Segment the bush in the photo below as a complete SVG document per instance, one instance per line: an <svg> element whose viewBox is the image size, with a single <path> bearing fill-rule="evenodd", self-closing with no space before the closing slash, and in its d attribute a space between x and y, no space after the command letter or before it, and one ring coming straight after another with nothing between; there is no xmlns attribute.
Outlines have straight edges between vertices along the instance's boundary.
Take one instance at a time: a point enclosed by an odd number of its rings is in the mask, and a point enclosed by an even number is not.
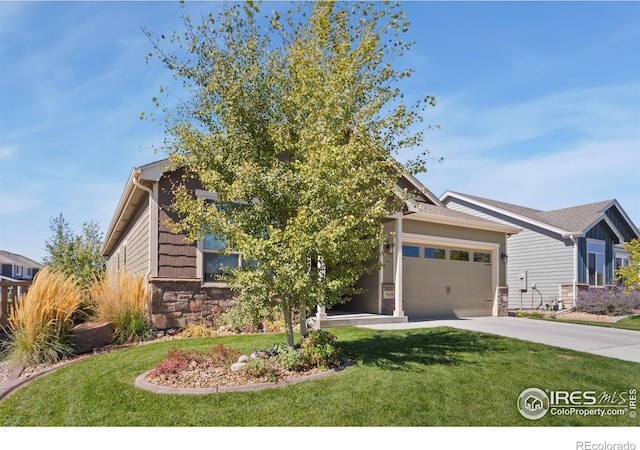
<svg viewBox="0 0 640 450"><path fill-rule="evenodd" d="M634 290L625 293L623 288L619 286L610 286L601 288L591 288L587 291L581 293L576 302L576 310L594 314L616 316L631 314L635 310L640 309L640 291Z"/></svg>
<svg viewBox="0 0 640 450"><path fill-rule="evenodd" d="M148 296L143 277L135 277L125 271L116 274L109 274L102 280L89 287L89 293L92 301L94 312L94 320L113 323L114 329L114 343L121 344L146 340L153 337L152 326L147 313Z"/></svg>
<svg viewBox="0 0 640 450"><path fill-rule="evenodd" d="M301 347L305 363L311 367L326 368L331 368L339 366L342 362L342 354L341 350L336 344L337 337L331 332L320 330L314 330L309 333L307 337L303 338L301 342Z"/></svg>
<svg viewBox="0 0 640 450"><path fill-rule="evenodd" d="M223 344L219 344L210 349L208 355L213 365L219 367L224 367L229 366L237 361L240 356L241 356L241 352L237 350L230 347L224 346Z"/></svg>
<svg viewBox="0 0 640 450"><path fill-rule="evenodd" d="M274 357L277 362L284 370L293 371L299 371L304 370L306 363L304 356L301 350L288 347L286 344L275 347L277 353Z"/></svg>
<svg viewBox="0 0 640 450"><path fill-rule="evenodd" d="M277 368L273 367L269 360L254 358L249 361L242 369L245 372L252 377L257 378L266 378L267 380L272 382L276 381L280 378L280 374Z"/></svg>
<svg viewBox="0 0 640 450"><path fill-rule="evenodd" d="M8 346L9 358L15 362L25 364L53 363L73 355L73 350L70 343L71 330L74 325L73 318L82 303L82 291L77 287L74 277L69 277L58 271L46 267L39 271L26 295L17 300L14 308L10 314L8 322L10 333L10 340Z"/></svg>

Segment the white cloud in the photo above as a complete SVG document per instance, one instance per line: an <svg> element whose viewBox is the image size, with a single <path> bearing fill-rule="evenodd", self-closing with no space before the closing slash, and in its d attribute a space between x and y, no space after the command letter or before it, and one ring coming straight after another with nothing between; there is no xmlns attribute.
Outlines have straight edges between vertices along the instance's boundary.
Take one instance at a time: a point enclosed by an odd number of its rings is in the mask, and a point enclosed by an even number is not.
<svg viewBox="0 0 640 450"><path fill-rule="evenodd" d="M626 84L560 92L520 103L483 108L470 106L465 103L466 93L444 99L442 108L438 107L437 123L444 125L443 130L428 134L427 141L433 155L446 157L443 164L432 164L426 174L419 176L426 186L437 195L450 190L545 210L572 206L616 198L635 223L640 223L640 159L637 152L640 147L640 90L636 84Z"/></svg>

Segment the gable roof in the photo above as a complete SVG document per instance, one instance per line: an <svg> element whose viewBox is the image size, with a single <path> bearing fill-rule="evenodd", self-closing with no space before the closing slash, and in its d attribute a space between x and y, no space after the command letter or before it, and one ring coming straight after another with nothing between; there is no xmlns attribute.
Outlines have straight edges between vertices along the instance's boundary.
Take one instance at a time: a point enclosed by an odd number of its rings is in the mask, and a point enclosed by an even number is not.
<svg viewBox="0 0 640 450"><path fill-rule="evenodd" d="M43 267L43 265L33 260L18 254L17 254L2 250L0 250L0 264L8 264L30 268L35 268L39 269Z"/></svg>
<svg viewBox="0 0 640 450"><path fill-rule="evenodd" d="M448 191L439 198L444 202L450 198L456 198L531 224L567 237L572 235L576 237L584 235L594 226L602 220L606 221L609 226L623 242L624 240L617 229L606 214L611 208L615 208L626 222L631 231L640 237L638 230L616 199L548 211L539 210L471 195Z"/></svg>

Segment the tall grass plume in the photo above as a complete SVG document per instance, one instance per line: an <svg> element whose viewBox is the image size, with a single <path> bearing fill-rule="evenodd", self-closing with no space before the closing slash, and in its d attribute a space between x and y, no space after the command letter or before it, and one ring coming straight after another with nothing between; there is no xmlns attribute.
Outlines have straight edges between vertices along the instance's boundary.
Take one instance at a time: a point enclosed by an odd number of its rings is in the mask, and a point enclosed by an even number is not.
<svg viewBox="0 0 640 450"><path fill-rule="evenodd" d="M82 291L78 288L74 276L68 276L59 271L46 267L39 271L27 293L16 301L15 307L11 311L8 321L10 340L8 346L9 358L16 363L28 364L53 363L73 355L73 349L70 343L71 330L74 325L73 318L82 303L83 298Z"/></svg>
<svg viewBox="0 0 640 450"><path fill-rule="evenodd" d="M94 320L113 323L114 328L114 342L120 344L146 340L152 336L152 326L148 316L148 295L144 278L134 276L127 272L120 272L116 273L109 273L101 280L95 283L88 289L94 308Z"/></svg>

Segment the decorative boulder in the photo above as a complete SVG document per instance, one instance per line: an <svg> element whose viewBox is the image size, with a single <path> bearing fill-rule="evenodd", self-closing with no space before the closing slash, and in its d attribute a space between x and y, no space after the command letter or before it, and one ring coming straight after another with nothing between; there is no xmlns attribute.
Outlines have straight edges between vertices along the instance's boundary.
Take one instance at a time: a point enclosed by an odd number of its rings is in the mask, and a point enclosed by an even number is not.
<svg viewBox="0 0 640 450"><path fill-rule="evenodd" d="M232 371L238 371L242 370L243 367L247 365L247 363L245 362L237 362L232 365L231 368Z"/></svg>
<svg viewBox="0 0 640 450"><path fill-rule="evenodd" d="M71 344L74 350L77 354L81 354L91 352L95 349L111 344L113 337L114 329L112 323L83 323L73 328L71 332Z"/></svg>

